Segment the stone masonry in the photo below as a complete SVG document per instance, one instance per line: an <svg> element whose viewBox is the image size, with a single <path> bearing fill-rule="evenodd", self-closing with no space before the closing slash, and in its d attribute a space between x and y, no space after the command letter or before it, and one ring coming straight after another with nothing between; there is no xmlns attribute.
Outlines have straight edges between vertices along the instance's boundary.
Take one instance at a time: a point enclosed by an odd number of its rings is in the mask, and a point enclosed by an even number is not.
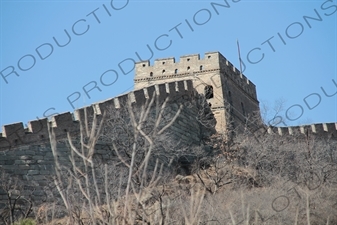
<svg viewBox="0 0 337 225"><path fill-rule="evenodd" d="M228 136L231 130L247 126L247 120L255 117L255 121L260 116L259 103L257 97L256 86L219 52L207 52L202 59L199 54L186 55L181 56L179 62L176 62L175 58L170 58L156 59L151 66L149 61L145 61L136 63L136 72L134 80L136 90L156 84L185 80L191 80L196 91L207 96L207 91L212 89L212 95L208 95L208 101L216 119L216 131ZM305 134L308 132L317 136L327 138L337 138L337 123L330 123L326 124L315 124L303 126L283 127L263 127L269 134L288 135L297 134ZM259 130L260 124L255 124L253 131Z"/></svg>
<svg viewBox="0 0 337 225"><path fill-rule="evenodd" d="M96 103L88 107L78 109L73 114L69 112L57 115L50 119L43 119L28 122L28 128L24 127L22 122L3 126L0 136L0 169L11 175L17 175L24 181L28 192L31 185L38 183L33 192L34 200L42 202L45 198L43 187L51 181L46 178L53 174L54 160L49 139L48 125L52 127L57 137L59 150L58 160L65 162L69 161L68 157L70 152L66 139L68 133L75 139L79 137L79 127L85 110L91 115L95 114L99 117L110 107L117 109L124 107L123 103L130 99L134 107L142 107L146 100L158 95L158 101L162 102L169 96L168 108L174 113L180 103L184 106L182 112L170 129L172 138L186 146L195 145L200 145L203 139L216 132L226 136L233 129L240 126L244 127L248 118L253 115L259 115L259 106L255 85L249 80L223 56L218 52L208 52L201 60L199 54L182 56L177 63L174 58L159 59L155 60L154 65L150 65L149 61L140 62L136 63L135 72L135 90L127 94ZM291 135L297 133L304 134L308 132L324 138L337 138L337 122L327 124L314 124L306 126L279 128L273 127L266 129L270 134L285 135ZM210 123L212 127L205 127L200 122L200 108L211 111L216 123ZM109 143L100 143L96 148L96 153L101 155L103 159L109 160L113 156L109 147ZM6 199L6 193L0 189L0 210L2 206L1 202ZM206 107L200 103L200 95L207 99Z"/></svg>
<svg viewBox="0 0 337 225"><path fill-rule="evenodd" d="M193 85L197 92L206 96L217 121L216 128L217 132L222 133L226 133L228 129L232 129L237 126L245 124L245 118L255 113L259 114L259 103L257 99L256 89L255 85L236 68L223 56L218 52L205 53L204 59L200 59L199 54L191 55L181 56L179 62L175 62L174 58L159 59L155 60L154 65L151 66L148 61L136 63L135 89L140 89L150 85L183 80L192 80Z"/></svg>
<svg viewBox="0 0 337 225"><path fill-rule="evenodd" d="M191 81L185 80L171 83L155 85L104 101L96 103L91 106L76 110L73 114L69 113L62 114L55 116L49 121L45 119L37 121L30 121L28 127L24 128L22 123L3 126L3 132L0 137L0 169L11 176L16 176L25 183L21 194L26 196L32 192L33 200L38 203L46 200L46 194L43 187L54 184L51 177L54 173L54 156L49 142L48 123L52 128L57 136L58 161L70 165L69 157L70 153L70 148L66 138L68 132L75 141L79 138L80 123L84 121L79 119L84 117L85 110L89 118L95 114L100 118L104 111L114 109L116 110L124 108L127 101L131 101L134 108L139 108L153 97L160 106L167 97L170 97L166 108L166 115L174 115L177 111L181 104L182 106L181 112L175 121L168 130L171 136L172 141L179 146L198 146L205 137L215 133L214 122L212 127L205 128L198 120L201 110L205 111L204 107L209 108L207 104L201 106L200 99L202 99L194 89ZM105 143L101 141L95 146L95 152L102 160L111 160L115 155L112 150L111 143ZM6 193L0 188L0 209L5 205L1 203L6 201L7 197ZM79 159L78 164L82 161Z"/></svg>

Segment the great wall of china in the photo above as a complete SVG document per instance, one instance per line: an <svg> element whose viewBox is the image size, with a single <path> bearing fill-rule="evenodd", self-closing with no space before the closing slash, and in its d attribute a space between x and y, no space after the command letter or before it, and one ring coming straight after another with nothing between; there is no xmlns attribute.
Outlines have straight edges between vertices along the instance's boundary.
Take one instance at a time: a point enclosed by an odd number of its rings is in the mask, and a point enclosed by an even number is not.
<svg viewBox="0 0 337 225"><path fill-rule="evenodd" d="M65 142L68 133L75 138L79 135L80 124L85 110L91 115L95 114L99 116L110 107L117 109L122 107L129 99L135 107L140 107L153 96L158 96L161 103L168 97L170 98L168 107L176 113L179 103L184 106L182 111L170 130L173 137L187 145L200 145L202 139L216 132L226 135L228 131L228 125L233 123L235 127L243 126L247 116L259 112L259 106L255 85L249 80L223 56L218 52L210 52L205 54L204 58L200 59L199 54L182 56L179 62L175 62L175 58L157 59L152 67L148 61L137 63L135 68L135 91L100 102L84 108L79 109L72 113L69 112L57 115L49 119L36 120L28 122L28 127L24 127L22 122L3 126L0 136L0 168L9 174L17 175L28 184L31 180L39 184L34 193L35 201L43 201L44 197L43 187L49 182L45 177L53 174L54 157L50 147L48 125L53 128L58 140L64 140L59 143L60 159L64 161L68 161L69 147ZM307 132L321 138L330 139L337 139L337 123L325 123L291 127L266 127L267 133L279 135L307 134ZM199 96L204 96L207 100L206 107L213 112L216 123L213 128L205 128L197 121L200 106L197 100ZM113 155L104 143L96 147L96 153L107 159ZM6 193L0 190L0 202L5 201L7 197Z"/></svg>

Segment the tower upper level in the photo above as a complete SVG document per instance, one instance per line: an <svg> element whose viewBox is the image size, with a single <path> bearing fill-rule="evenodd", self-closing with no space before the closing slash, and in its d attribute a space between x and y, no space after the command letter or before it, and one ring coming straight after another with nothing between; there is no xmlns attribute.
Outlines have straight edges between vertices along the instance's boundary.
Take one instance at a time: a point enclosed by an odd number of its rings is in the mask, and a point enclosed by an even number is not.
<svg viewBox="0 0 337 225"><path fill-rule="evenodd" d="M209 76L213 76L215 71L232 80L254 99L257 99L256 92L256 87L247 77L240 73L240 71L219 52L206 52L203 59L201 59L199 54L194 54L181 56L179 62L176 62L175 57L158 59L154 60L154 65L150 65L150 61L144 61L136 63L135 68L135 89L138 89L155 84L170 82L179 80L190 79L200 75L209 74Z"/></svg>

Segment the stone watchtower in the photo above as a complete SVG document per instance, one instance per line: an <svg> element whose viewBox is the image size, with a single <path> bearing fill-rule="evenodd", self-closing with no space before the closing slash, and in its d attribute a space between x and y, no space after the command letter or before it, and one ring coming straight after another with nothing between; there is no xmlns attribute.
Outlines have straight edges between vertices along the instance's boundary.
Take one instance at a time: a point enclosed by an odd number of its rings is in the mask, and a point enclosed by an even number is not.
<svg viewBox="0 0 337 225"><path fill-rule="evenodd" d="M175 62L175 58L170 58L158 59L154 61L154 65L150 65L149 61L145 61L136 63L136 72L134 81L136 90L156 84L160 84L177 81L186 80L192 80L194 89L200 94L204 94L216 119L216 130L220 133L227 133L228 128L235 128L241 125L245 125L247 118L255 113L259 113L259 103L257 99L256 86L250 81L222 55L218 52L207 52L202 60L198 54L181 56L179 62Z"/></svg>

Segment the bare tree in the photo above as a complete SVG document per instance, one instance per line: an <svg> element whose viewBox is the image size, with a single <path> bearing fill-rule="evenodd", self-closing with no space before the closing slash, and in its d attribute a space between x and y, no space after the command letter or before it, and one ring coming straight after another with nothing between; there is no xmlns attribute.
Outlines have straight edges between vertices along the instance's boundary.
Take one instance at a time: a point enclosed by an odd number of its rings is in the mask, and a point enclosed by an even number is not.
<svg viewBox="0 0 337 225"><path fill-rule="evenodd" d="M281 98L274 101L274 104L270 104L269 102L265 101L262 102L261 107L261 117L263 121L263 123L267 125L268 126L287 126L286 121L287 123L287 119L283 116L282 117L282 113L284 113L285 109L286 100L282 98Z"/></svg>
<svg viewBox="0 0 337 225"><path fill-rule="evenodd" d="M57 172L54 181L65 209L65 219L62 224L229 224L244 224L248 225L259 224L335 224L337 220L337 194L337 166L336 141L319 139L314 136L306 135L281 136L264 132L255 133L247 127L240 135L237 131L230 142L221 135L215 135L203 142L201 146L192 146L182 147L172 136L170 129L186 106L166 99L160 101L155 95L140 106L127 101L122 108L117 109L111 108L105 109L102 116L93 115L87 118L81 118L81 140L75 140L68 136L68 143L71 151L69 164L55 160ZM194 155L194 167L190 176L175 176L174 169L180 156ZM212 121L207 119L207 107L202 108L200 104L198 120L202 126L212 126ZM108 159L100 158L96 148L102 143L106 143L112 157ZM50 128L53 151L57 155L57 146L55 136Z"/></svg>
<svg viewBox="0 0 337 225"><path fill-rule="evenodd" d="M6 195L7 201L3 207L0 212L0 218L4 224L12 225L13 224L21 219L25 219L31 216L33 204L31 197L35 189L29 190L25 190L24 186L24 182L18 177L7 173L0 168L0 191Z"/></svg>
<svg viewBox="0 0 337 225"><path fill-rule="evenodd" d="M167 129L173 124L183 108L183 104L176 104L175 111L166 112L169 97L160 103L158 97L154 96L139 108L134 107L130 101L126 103L126 107L121 109L107 110L99 120L94 113L91 123L87 118L81 118L88 123L81 123L79 145L74 144L74 141L68 133L68 143L71 150L70 164L63 164L57 160L57 142L52 128L50 128L50 139L55 162L55 170L54 183L65 207L69 219L67 223L75 223L82 224L88 221L95 224L113 224L117 222L128 224L136 220L146 221L148 217L145 204L143 202L146 191L157 186L162 177L164 164L169 166L173 159L171 156L176 156L180 151L172 151L173 144L168 139ZM95 155L95 146L101 141L109 141L116 157L103 163ZM113 183L109 181L110 176L116 178ZM170 151L175 154L166 154Z"/></svg>

